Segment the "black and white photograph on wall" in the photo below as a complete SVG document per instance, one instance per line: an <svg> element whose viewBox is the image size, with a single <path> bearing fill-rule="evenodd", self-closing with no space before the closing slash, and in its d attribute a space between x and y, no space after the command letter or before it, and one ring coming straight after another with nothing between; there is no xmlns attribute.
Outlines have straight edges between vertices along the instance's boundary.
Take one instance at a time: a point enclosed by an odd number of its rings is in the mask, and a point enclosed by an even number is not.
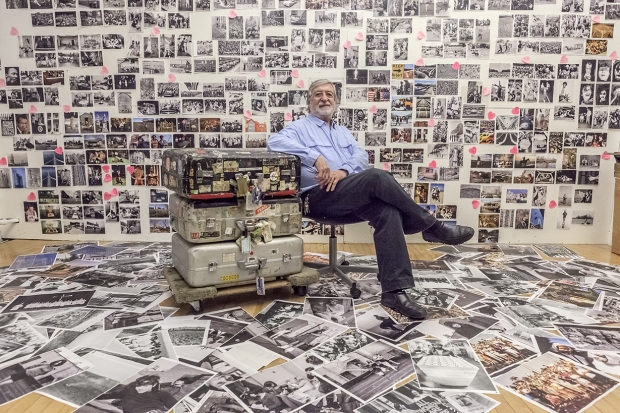
<svg viewBox="0 0 620 413"><path fill-rule="evenodd" d="M592 203L592 199L593 191L592 189L584 189L576 188L574 194L574 202L577 203Z"/></svg>
<svg viewBox="0 0 620 413"><path fill-rule="evenodd" d="M599 176L600 172L598 171L578 171L578 179L577 183L581 185L598 185L599 181Z"/></svg>

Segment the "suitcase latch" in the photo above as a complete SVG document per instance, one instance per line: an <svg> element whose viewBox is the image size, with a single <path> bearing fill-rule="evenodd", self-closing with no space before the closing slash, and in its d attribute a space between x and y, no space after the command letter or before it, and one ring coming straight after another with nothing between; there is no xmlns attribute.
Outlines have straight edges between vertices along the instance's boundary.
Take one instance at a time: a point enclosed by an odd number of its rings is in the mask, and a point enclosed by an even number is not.
<svg viewBox="0 0 620 413"><path fill-rule="evenodd" d="M254 222L253 220L238 220L237 219L236 224L241 231L243 235L243 236L247 236L249 232L250 232L254 231L255 227Z"/></svg>
<svg viewBox="0 0 620 413"><path fill-rule="evenodd" d="M290 262L292 258L291 254L289 253L285 253L287 254L283 254L283 262Z"/></svg>
<svg viewBox="0 0 620 413"><path fill-rule="evenodd" d="M282 222L287 223L289 221L290 215L291 214L282 214Z"/></svg>
<svg viewBox="0 0 620 413"><path fill-rule="evenodd" d="M248 257L246 260L240 260L238 261L238 265L241 269L246 270L257 270L263 267L267 263L267 259L265 258Z"/></svg>
<svg viewBox="0 0 620 413"><path fill-rule="evenodd" d="M212 262L210 263L209 264L209 271L212 272L217 270L218 264L217 262Z"/></svg>
<svg viewBox="0 0 620 413"><path fill-rule="evenodd" d="M207 218L206 223L208 228L211 228L215 226L216 220L215 218Z"/></svg>

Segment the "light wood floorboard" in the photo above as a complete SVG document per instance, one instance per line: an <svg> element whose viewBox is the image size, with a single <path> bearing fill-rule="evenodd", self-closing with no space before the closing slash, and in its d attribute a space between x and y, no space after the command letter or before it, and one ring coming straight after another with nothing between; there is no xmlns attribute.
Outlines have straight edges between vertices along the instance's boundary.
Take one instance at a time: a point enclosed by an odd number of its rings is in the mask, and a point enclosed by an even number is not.
<svg viewBox="0 0 620 413"><path fill-rule="evenodd" d="M266 296L257 296L253 294L246 294L215 299L207 302L207 312L235 306L241 306L252 315L256 314L274 299L282 299L301 302L304 298L292 295L289 289L270 290ZM74 408L38 394L33 393L0 407L0 413L67 413L74 412ZM43 246L61 242L33 240L16 240L0 244L0 266L9 265L17 255L39 253ZM498 407L492 410L493 413L543 413L544 410L530 403L507 391L500 389L500 395L488 395L501 403ZM609 245L565 245L569 248L588 259L616 264L620 264L620 256L612 253ZM616 413L620 411L620 386L588 409L586 413ZM433 244L408 244L409 255L413 259L433 259L438 257L442 254L430 250ZM338 245L338 250L367 255L375 255L374 244L348 243ZM311 252L328 253L328 244L305 244L305 250ZM178 315L188 314L193 311L189 305L178 306L172 297L164 302L165 305L180 307Z"/></svg>

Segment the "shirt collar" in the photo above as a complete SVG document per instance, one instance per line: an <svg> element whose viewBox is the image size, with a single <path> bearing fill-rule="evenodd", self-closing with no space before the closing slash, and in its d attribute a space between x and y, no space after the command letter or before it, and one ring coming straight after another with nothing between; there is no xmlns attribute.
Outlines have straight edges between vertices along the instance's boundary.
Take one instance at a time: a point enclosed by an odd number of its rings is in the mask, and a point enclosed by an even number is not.
<svg viewBox="0 0 620 413"><path fill-rule="evenodd" d="M321 119L310 113L307 116L307 118L314 122L317 126L321 127L325 124L327 124L327 122L326 122ZM335 130L336 122L332 120L332 128L334 128Z"/></svg>

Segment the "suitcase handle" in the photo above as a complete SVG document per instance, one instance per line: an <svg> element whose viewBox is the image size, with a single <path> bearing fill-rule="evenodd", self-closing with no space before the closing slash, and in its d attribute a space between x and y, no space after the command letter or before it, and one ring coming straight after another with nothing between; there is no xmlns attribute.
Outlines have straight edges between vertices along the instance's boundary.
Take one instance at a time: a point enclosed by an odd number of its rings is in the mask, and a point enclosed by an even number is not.
<svg viewBox="0 0 620 413"><path fill-rule="evenodd" d="M246 260L240 260L238 261L238 265L241 269L246 270L257 270L261 268L267 263L267 259L265 258L248 257Z"/></svg>
<svg viewBox="0 0 620 413"><path fill-rule="evenodd" d="M246 219L248 220L237 220L236 223L237 227L241 230L244 235L247 236L248 232L252 232L255 228L255 221L251 219Z"/></svg>

